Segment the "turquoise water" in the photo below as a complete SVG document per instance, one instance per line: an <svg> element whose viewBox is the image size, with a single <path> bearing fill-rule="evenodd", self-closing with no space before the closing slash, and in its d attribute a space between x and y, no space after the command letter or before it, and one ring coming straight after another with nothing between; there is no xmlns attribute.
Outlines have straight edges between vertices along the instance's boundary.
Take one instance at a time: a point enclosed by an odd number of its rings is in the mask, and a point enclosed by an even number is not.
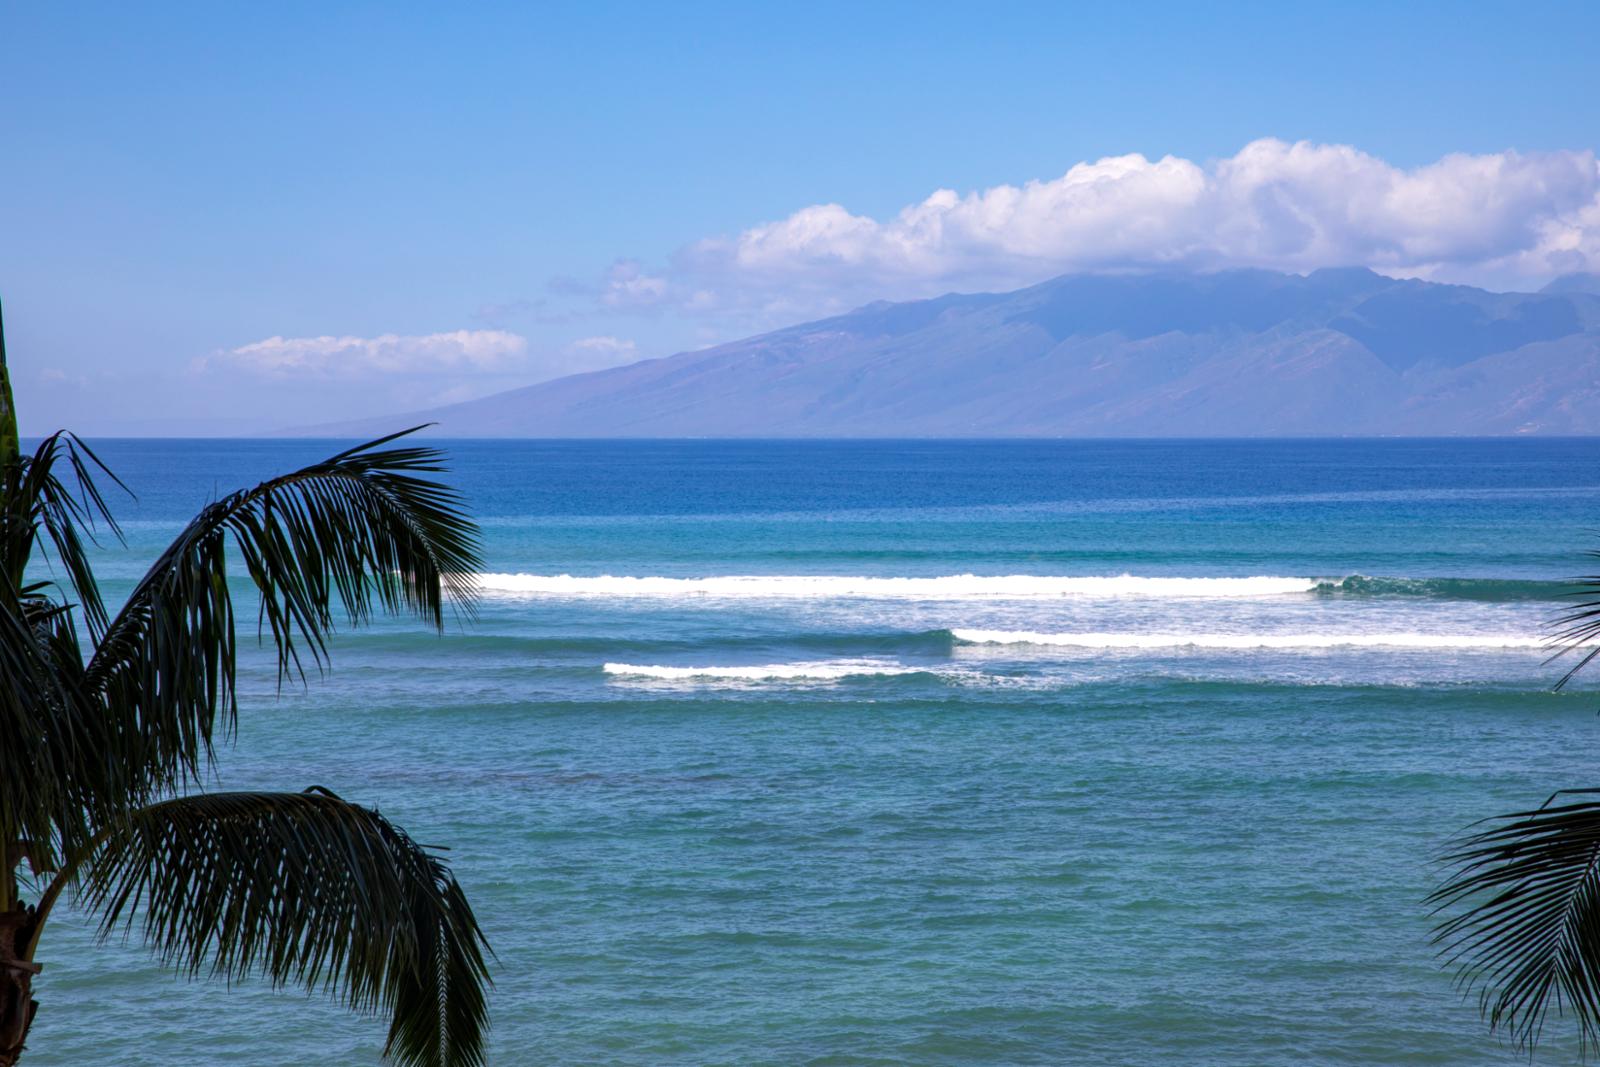
<svg viewBox="0 0 1600 1067"><path fill-rule="evenodd" d="M1439 877L1432 858L1450 835L1479 817L1536 803L1557 787L1599 784L1595 687L1555 695L1539 641L1600 522L1600 440L1332 442L448 443L487 542L480 618L437 637L394 621L338 639L330 676L277 694L268 655L249 657L239 745L223 754L218 788L331 786L450 852L496 951L491 1060L497 1064L1513 1064L1433 962L1422 898ZM83 917L68 915L46 933L30 1064L376 1064L384 1027L297 992L191 983L164 974L137 943L95 946ZM324 442L105 442L102 454L140 496L125 506L129 549L102 554L113 598L209 497L337 448ZM1540 1060L1573 1058L1557 1034Z"/></svg>

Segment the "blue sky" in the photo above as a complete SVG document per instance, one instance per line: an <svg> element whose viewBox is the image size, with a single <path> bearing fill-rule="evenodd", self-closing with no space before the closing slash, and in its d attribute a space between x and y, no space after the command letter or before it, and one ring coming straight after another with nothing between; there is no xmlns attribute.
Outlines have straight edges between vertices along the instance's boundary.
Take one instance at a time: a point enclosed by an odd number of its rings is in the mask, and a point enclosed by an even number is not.
<svg viewBox="0 0 1600 1067"><path fill-rule="evenodd" d="M581 370L703 345L872 300L1022 284L1062 270L1158 265L1307 267L1358 260L1398 274L1524 286L1569 267L1593 269L1600 228L1593 185L1600 4L689 5L57 5L0 3L0 296L25 432L68 426L90 433L242 432L422 407ZM1144 161L1080 171L1077 184L1058 184L1073 167L1136 154Z"/></svg>

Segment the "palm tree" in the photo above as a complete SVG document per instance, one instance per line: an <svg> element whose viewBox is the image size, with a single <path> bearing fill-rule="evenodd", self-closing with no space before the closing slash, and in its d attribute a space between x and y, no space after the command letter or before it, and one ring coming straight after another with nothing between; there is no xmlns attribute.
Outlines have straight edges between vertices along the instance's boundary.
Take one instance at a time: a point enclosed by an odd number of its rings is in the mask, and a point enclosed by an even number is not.
<svg viewBox="0 0 1600 1067"><path fill-rule="evenodd" d="M331 992L351 1009L390 1015L386 1055L405 1065L479 1065L486 1022L487 944L457 879L439 858L377 812L316 786L301 792L205 792L200 788L218 742L232 739L237 713L235 613L227 577L229 543L259 596L258 630L271 635L281 680L324 665L337 606L356 624L377 610L415 614L440 628L447 599L471 608L469 574L478 568L477 532L453 491L427 476L443 470L435 449L393 445L398 433L213 502L197 515L159 557L114 615L101 598L84 546L100 525L121 536L94 477L114 477L76 436L58 432L27 455L20 450L0 328L0 1067L16 1064L38 1005L31 995L41 934L63 891L99 917L102 933L137 928L162 960L192 975L259 976ZM30 582L26 570L38 549L60 581Z"/></svg>
<svg viewBox="0 0 1600 1067"><path fill-rule="evenodd" d="M1537 809L1500 816L1466 837L1444 859L1456 869L1428 899L1438 914L1451 913L1435 930L1435 940L1464 992L1475 995L1491 1030L1507 1034L1515 1045L1533 1054L1550 1010L1574 1016L1581 1053L1600 1048L1600 801L1598 788L1558 791ZM1555 620L1556 657L1575 653L1577 661L1555 685L1561 690L1600 654L1600 577L1579 578L1578 606Z"/></svg>

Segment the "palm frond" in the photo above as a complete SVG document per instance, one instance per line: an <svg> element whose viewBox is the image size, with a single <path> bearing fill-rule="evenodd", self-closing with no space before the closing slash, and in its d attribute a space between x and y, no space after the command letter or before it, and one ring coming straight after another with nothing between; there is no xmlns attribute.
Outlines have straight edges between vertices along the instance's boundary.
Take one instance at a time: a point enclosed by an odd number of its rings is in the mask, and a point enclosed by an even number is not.
<svg viewBox="0 0 1600 1067"><path fill-rule="evenodd" d="M194 976L207 973L234 978L260 973L279 985L291 982L333 993L354 1011L388 1011L392 1018L386 1054L409 1067L466 1067L483 1062L487 944L465 897L446 865L375 811L349 803L322 789L299 793L232 793L192 795L144 807L110 828L80 875L82 899L101 915L103 935L137 924L162 959Z"/></svg>
<svg viewBox="0 0 1600 1067"><path fill-rule="evenodd" d="M1439 913L1458 911L1435 929L1435 941L1464 991L1477 991L1480 1008L1493 1030L1506 1032L1516 1044L1530 1050L1537 1044L1550 1009L1574 1016L1584 1048L1600 1048L1600 800L1557 803L1561 798L1600 792L1594 789L1557 793L1543 808L1504 816L1466 839L1444 859L1457 869L1429 899Z"/></svg>
<svg viewBox="0 0 1600 1067"><path fill-rule="evenodd" d="M49 621L40 619L12 591L13 596L0 595L0 832L6 839L1 846L13 839L52 840L60 823L83 828L83 817L76 809L79 798L71 783L83 777L78 765L93 766L94 758L78 727L94 719L74 703L78 697L59 669L59 653ZM10 871L0 871L0 877L9 878ZM0 578L0 591L9 584Z"/></svg>
<svg viewBox="0 0 1600 1067"><path fill-rule="evenodd" d="M0 562L14 587L20 588L42 531L54 553L46 555L46 562L61 565L68 587L77 598L93 639L99 637L107 625L107 617L86 551L85 537L91 540L102 521L119 540L122 534L95 480L95 470L122 485L84 442L70 434L58 433L44 439L32 455L0 467ZM61 466L68 468L75 491L56 472Z"/></svg>
<svg viewBox="0 0 1600 1067"><path fill-rule="evenodd" d="M124 732L127 756L163 785L198 775L219 728L230 731L236 716L235 617L227 576L227 546L231 539L260 598L258 632L271 635L282 678L304 674L302 651L321 669L338 606L353 624L367 620L375 610L413 614L440 628L447 599L470 613L474 593L470 575L480 567L476 527L462 513L460 497L450 488L420 475L444 471L438 451L419 447L385 447L402 433L351 449L319 463L218 500L203 510L160 556L106 629L87 668L85 685L130 727Z"/></svg>
<svg viewBox="0 0 1600 1067"><path fill-rule="evenodd" d="M70 606L47 599L37 585L18 590L0 573L0 838L29 841L38 855L46 855L53 844L71 852L88 844L94 826L114 817L126 798L136 792L128 765L117 756L116 724L98 704L86 700L80 684L84 671L81 645Z"/></svg>
<svg viewBox="0 0 1600 1067"><path fill-rule="evenodd" d="M1559 690L1568 684L1600 654L1600 575L1587 575L1573 580L1577 588L1569 595L1578 602L1551 622L1551 642L1556 648L1551 660L1575 655L1576 661L1557 682L1555 688ZM1590 551L1586 555L1593 559L1600 559L1600 551Z"/></svg>

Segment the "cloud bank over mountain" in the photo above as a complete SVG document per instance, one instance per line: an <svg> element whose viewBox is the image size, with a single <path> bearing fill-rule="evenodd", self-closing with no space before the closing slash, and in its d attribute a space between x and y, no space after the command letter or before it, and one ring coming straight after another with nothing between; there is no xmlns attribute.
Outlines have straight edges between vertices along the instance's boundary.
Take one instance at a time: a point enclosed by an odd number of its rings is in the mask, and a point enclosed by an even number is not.
<svg viewBox="0 0 1600 1067"><path fill-rule="evenodd" d="M372 436L399 425L435 420L446 435L611 437L1196 436L1600 434L1600 276L1568 276L1542 293L1496 293L1464 286L1392 279L1364 269L1323 269L1303 275L1243 269L1218 272L1171 271L1117 275L1071 274L1011 293L955 295L904 303L878 302L841 315L710 348L560 379L448 407L314 428L309 432Z"/></svg>
<svg viewBox="0 0 1600 1067"><path fill-rule="evenodd" d="M1349 146L1264 138L1226 157L1203 161L1127 154L1078 163L1058 177L961 192L942 188L880 219L837 203L816 203L726 235L694 239L660 261L621 257L587 283L567 275L551 281L541 296L480 303L477 328L367 334L276 335L193 359L184 387L200 397L250 397L254 409L293 403L319 422L386 411L427 410L679 350L698 351L880 302L926 300L951 292L1006 293L1062 276L1113 279L1265 269L1302 276L1325 269L1363 268L1392 278L1471 284L1499 291L1535 291L1557 277L1587 294L1600 267L1600 165L1593 150L1451 154L1418 166L1400 166ZM85 394L95 384L61 374L38 387ZM1372 423L1372 432L1391 432L1397 422ZM862 429L840 422L838 433Z"/></svg>
<svg viewBox="0 0 1600 1067"><path fill-rule="evenodd" d="M1358 265L1396 276L1479 283L1494 287L1534 287L1559 274L1600 268L1600 167L1593 151L1451 154L1425 166L1402 168L1352 147L1264 138L1227 157L1202 163L1169 155L1156 160L1132 154L1079 163L1057 178L962 193L942 188L884 220L860 215L835 202L805 206L782 219L750 226L733 237L708 237L686 246L660 271L626 259L615 264L601 284L600 303L611 310L676 311L709 316L736 312L799 313L835 310L879 298L915 298L952 290L1007 289L1068 272L1120 272L1159 269L1213 270L1248 267L1297 272Z"/></svg>

